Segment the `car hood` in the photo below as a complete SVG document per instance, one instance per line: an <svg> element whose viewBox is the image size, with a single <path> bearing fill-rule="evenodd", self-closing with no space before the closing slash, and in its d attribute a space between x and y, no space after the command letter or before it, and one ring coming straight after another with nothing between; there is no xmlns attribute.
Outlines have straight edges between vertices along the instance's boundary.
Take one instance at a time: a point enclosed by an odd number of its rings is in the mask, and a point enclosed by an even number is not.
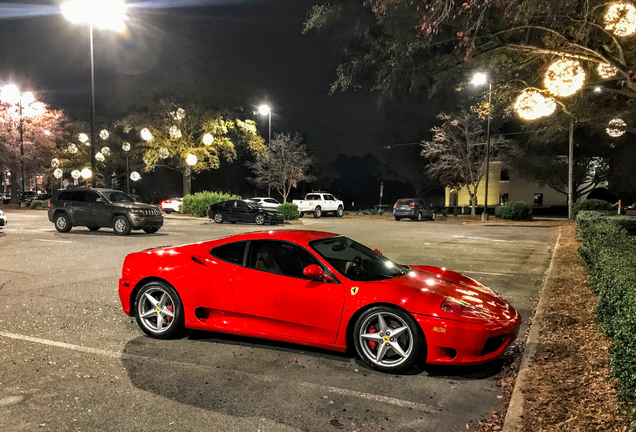
<svg viewBox="0 0 636 432"><path fill-rule="evenodd" d="M159 207L155 205L148 204L135 202L136 203L110 203L110 205L121 208L130 209L154 210L159 209Z"/></svg>

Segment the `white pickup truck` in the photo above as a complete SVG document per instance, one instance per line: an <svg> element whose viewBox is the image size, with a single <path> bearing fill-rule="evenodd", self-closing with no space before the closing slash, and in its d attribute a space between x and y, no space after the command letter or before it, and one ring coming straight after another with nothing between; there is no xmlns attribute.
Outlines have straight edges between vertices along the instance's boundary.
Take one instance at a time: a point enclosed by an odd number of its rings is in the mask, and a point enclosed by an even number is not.
<svg viewBox="0 0 636 432"><path fill-rule="evenodd" d="M338 217L342 217L344 213L344 206L342 201L336 199L333 195L323 192L313 192L307 194L304 200L293 200L292 202L298 206L299 216L303 217L305 213L313 213L315 218L320 218L323 213L334 213Z"/></svg>

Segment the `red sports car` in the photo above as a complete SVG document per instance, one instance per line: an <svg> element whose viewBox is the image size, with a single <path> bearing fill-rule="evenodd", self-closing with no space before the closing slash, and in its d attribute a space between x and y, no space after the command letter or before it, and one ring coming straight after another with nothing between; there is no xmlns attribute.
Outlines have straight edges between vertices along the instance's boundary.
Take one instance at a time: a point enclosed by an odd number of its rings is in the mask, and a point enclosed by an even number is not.
<svg viewBox="0 0 636 432"><path fill-rule="evenodd" d="M276 230L248 233L215 240L179 246L155 248L128 255L124 263L118 290L124 312L135 317L142 330L154 338L170 338L183 327L291 342L344 352L353 345L362 359L378 370L395 373L409 369L419 358L433 364L478 364L497 358L516 337L521 321L519 314L508 302L480 283L448 269L419 265L405 266L392 261L380 253L350 239L333 233L301 230Z"/></svg>

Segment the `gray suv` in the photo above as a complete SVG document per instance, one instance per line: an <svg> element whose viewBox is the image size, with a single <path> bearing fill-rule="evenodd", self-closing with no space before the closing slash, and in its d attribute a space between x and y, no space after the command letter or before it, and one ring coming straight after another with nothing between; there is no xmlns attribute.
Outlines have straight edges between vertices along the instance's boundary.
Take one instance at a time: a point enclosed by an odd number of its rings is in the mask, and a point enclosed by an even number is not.
<svg viewBox="0 0 636 432"><path fill-rule="evenodd" d="M73 226L85 226L92 230L98 230L102 227L112 227L116 235L127 235L133 230L143 229L148 234L157 232L163 226L163 216L159 207L153 205L136 202L134 198L118 190L107 189L78 188L57 191L49 203L48 217L50 221L54 223L58 232L69 232Z"/></svg>

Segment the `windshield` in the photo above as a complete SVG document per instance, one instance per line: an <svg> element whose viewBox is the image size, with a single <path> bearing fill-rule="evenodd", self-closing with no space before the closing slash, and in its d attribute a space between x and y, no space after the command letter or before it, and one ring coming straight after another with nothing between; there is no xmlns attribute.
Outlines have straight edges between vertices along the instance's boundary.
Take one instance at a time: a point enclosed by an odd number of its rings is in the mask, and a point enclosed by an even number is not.
<svg viewBox="0 0 636 432"><path fill-rule="evenodd" d="M345 237L335 237L315 241L310 243L311 247L319 253L326 261L343 275L352 280L357 281L372 281L392 278L400 276L408 272L410 268L396 263L363 245Z"/></svg>
<svg viewBox="0 0 636 432"><path fill-rule="evenodd" d="M103 195L111 202L135 202L135 199L128 195L122 192L118 191L113 191L111 192L102 192Z"/></svg>

